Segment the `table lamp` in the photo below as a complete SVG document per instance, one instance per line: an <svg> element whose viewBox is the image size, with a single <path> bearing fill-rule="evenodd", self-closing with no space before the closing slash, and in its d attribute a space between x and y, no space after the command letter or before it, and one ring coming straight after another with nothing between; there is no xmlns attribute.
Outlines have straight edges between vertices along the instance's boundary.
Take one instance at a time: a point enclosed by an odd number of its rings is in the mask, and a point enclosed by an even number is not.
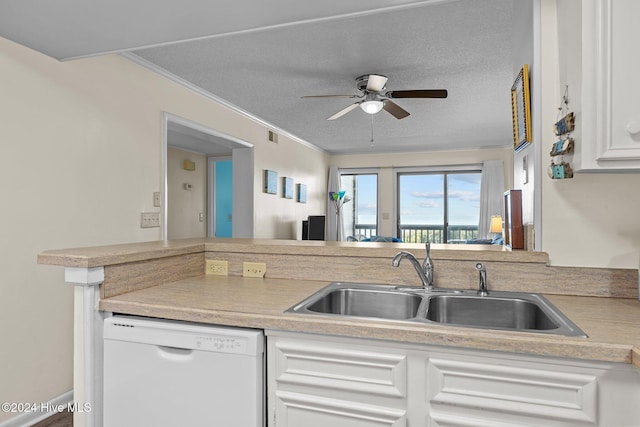
<svg viewBox="0 0 640 427"><path fill-rule="evenodd" d="M502 217L499 215L492 215L491 218L490 232L493 233L502 233Z"/></svg>

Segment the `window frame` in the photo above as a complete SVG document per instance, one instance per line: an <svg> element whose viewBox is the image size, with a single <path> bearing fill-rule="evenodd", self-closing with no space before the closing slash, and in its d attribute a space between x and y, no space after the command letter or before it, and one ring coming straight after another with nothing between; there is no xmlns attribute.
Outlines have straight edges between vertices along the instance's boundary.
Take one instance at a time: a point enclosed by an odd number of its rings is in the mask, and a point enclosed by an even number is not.
<svg viewBox="0 0 640 427"><path fill-rule="evenodd" d="M399 238L401 234L399 220L400 215L399 210L400 196L400 181L399 176L405 174L444 174L444 198L445 202L444 211L444 215L447 221L444 225L443 239L446 244L448 227L448 191L447 174L454 173L478 173L482 174L482 163L473 163L475 164L453 165L427 166L409 167L398 167L392 169L393 191L393 207L392 218L394 230L394 237Z"/></svg>
<svg viewBox="0 0 640 427"><path fill-rule="evenodd" d="M380 175L380 168L338 168L338 174L341 180L342 175L376 175L376 233L379 234L380 232L380 228L381 212L382 212L380 200L381 200ZM356 200L353 200L353 203L356 203Z"/></svg>

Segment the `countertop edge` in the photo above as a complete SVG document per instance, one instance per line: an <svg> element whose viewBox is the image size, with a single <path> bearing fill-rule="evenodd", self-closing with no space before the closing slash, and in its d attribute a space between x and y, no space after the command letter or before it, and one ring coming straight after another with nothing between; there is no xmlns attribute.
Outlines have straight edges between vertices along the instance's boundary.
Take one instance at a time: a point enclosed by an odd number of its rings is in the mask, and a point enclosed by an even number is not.
<svg viewBox="0 0 640 427"><path fill-rule="evenodd" d="M504 352L516 354L576 359L593 361L632 364L640 369L640 348L629 345L591 342L569 337L541 336L537 334L496 331L480 331L467 328L415 325L398 325L398 323L382 321L377 322L347 319L335 320L319 316L315 317L293 314L285 314L279 315L218 310L198 309L118 301L100 300L100 310L127 314L250 328L281 330L287 331L395 341L419 344Z"/></svg>
<svg viewBox="0 0 640 427"><path fill-rule="evenodd" d="M225 238L195 238L186 239L142 242L51 250L41 252L36 259L39 264L72 267L97 267L198 252L254 253L280 255L316 255L336 257L391 258L399 250L424 250L423 245L406 243L374 243L259 239ZM435 244L432 251L434 258L441 260L473 260L501 262L516 262L548 265L548 254L542 252L512 251L485 245L471 245L464 247L457 245Z"/></svg>
<svg viewBox="0 0 640 427"><path fill-rule="evenodd" d="M196 241L176 243L162 242L146 242L135 244L116 245L88 248L65 249L45 251L38 254L37 259L37 264L70 267L89 268L136 262L196 253L201 253L206 250L201 238Z"/></svg>

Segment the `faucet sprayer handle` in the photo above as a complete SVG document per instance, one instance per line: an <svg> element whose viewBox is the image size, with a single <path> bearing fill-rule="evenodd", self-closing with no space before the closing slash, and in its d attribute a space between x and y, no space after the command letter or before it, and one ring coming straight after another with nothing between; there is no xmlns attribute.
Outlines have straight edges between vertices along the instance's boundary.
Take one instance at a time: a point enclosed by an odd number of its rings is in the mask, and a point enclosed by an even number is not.
<svg viewBox="0 0 640 427"><path fill-rule="evenodd" d="M487 276L486 269L483 263L477 262L475 266L479 273L479 284L477 294L480 296L487 296L489 293L487 287Z"/></svg>

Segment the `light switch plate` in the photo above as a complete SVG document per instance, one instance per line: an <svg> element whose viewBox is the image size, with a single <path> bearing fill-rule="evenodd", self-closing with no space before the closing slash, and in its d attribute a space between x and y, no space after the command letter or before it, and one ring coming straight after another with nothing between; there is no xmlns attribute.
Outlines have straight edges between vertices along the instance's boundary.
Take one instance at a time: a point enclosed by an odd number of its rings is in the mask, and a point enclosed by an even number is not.
<svg viewBox="0 0 640 427"><path fill-rule="evenodd" d="M142 212L141 215L141 219L140 228L151 228L160 227L160 212Z"/></svg>

